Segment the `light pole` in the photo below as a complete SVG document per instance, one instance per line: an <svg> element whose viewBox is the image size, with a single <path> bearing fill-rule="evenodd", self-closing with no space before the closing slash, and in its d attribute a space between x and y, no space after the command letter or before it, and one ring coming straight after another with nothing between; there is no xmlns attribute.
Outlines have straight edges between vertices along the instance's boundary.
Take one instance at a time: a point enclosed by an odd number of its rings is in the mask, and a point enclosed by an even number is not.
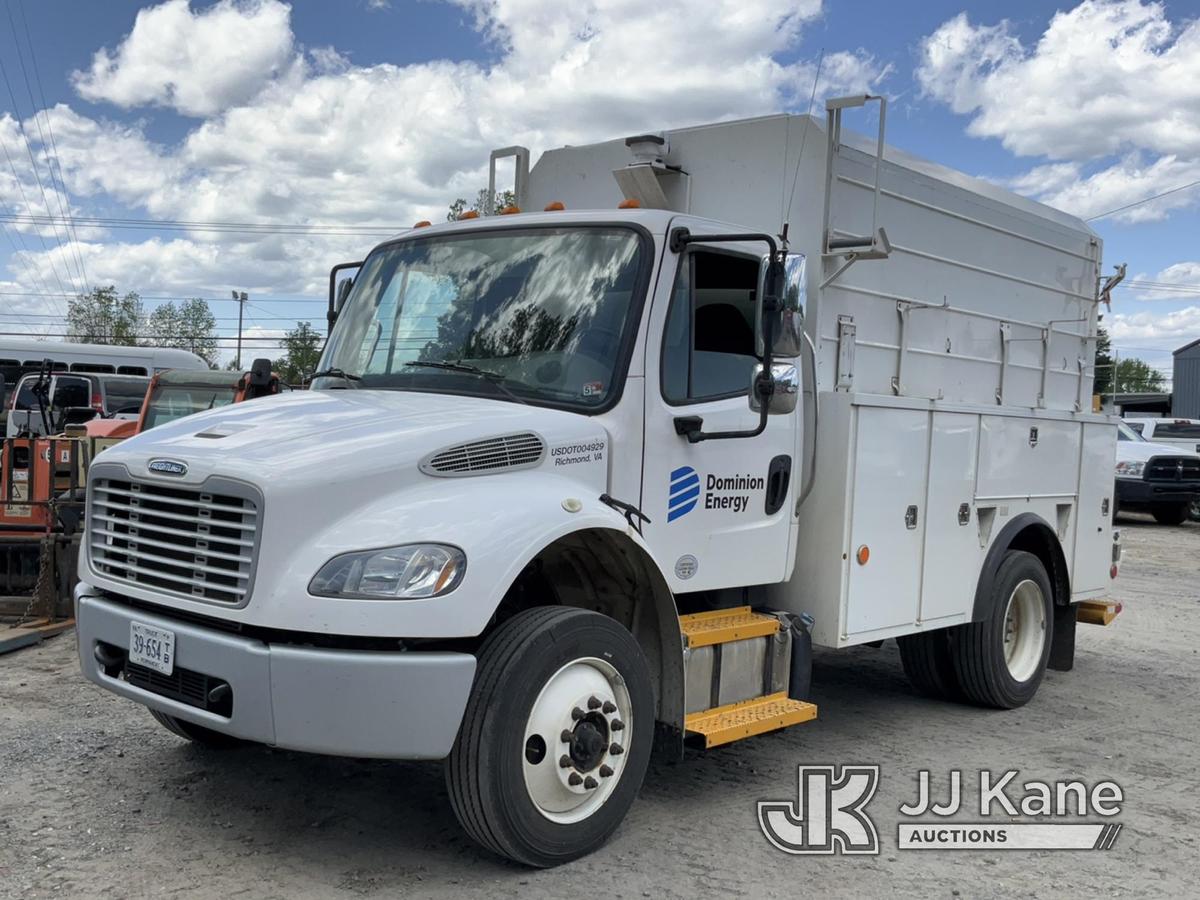
<svg viewBox="0 0 1200 900"><path fill-rule="evenodd" d="M239 292L234 290L231 291L232 299L238 302L239 306L237 347L235 364L235 368L241 370L241 350L242 338L244 305L247 301L248 297L246 291Z"/></svg>

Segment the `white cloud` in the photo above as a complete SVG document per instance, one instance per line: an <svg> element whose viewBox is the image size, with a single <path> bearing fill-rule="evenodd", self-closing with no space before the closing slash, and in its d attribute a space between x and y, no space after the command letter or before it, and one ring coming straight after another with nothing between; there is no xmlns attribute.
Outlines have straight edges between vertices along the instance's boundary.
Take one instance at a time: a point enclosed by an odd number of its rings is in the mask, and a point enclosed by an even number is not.
<svg viewBox="0 0 1200 900"><path fill-rule="evenodd" d="M208 116L232 104L247 100L288 63L293 53L289 5L272 0L222 0L210 8L193 12L189 0L171 0L139 11L131 31L115 51L98 50L89 70L72 73L75 87L84 99L110 102L125 108L147 105L170 107L187 116Z"/></svg>
<svg viewBox="0 0 1200 900"><path fill-rule="evenodd" d="M1131 314L1113 314L1110 330L1111 338L1117 343L1135 340L1154 344L1166 349L1179 346L1200 336L1200 306L1189 306L1167 313L1140 312Z"/></svg>
<svg viewBox="0 0 1200 900"><path fill-rule="evenodd" d="M691 0L593 0L583 4L552 0L455 0L499 51L495 64L442 60L406 65L356 66L333 47L301 52L290 31L287 6L276 2L240 4L225 0L204 11L193 11L179 0L140 12L131 32L113 54L103 50L77 85L81 95L126 106L166 105L204 117L179 145L165 148L148 140L138 126L94 120L61 105L50 111L67 185L80 197L109 198L163 220L403 224L423 219L440 220L454 197L472 197L485 180L488 152L516 142L539 150L644 131L805 107L812 86L813 60L779 61L794 49L803 27L820 15L820 0L717 0L699 17ZM93 281L170 294L239 289L320 294L330 263L362 254L372 237L268 237L190 232L175 240L89 242L87 264ZM875 88L891 68L861 50L827 53L819 93L857 92ZM220 62L198 50L228 41L236 29L248 29L257 62L235 78L226 78Z"/></svg>
<svg viewBox="0 0 1200 900"><path fill-rule="evenodd" d="M1200 19L1172 23L1164 3L1138 0L1085 0L1071 10L1056 12L1037 41L1027 46L1007 19L992 25L974 25L964 12L945 22L921 43L916 78L924 94L971 118L967 131L976 137L996 138L1014 154L1072 161L1074 168L1058 164L1037 167L1015 182L1016 187L1082 216L1095 215L1200 178ZM1197 203L1200 193L1192 190L1115 216L1124 222L1164 218L1171 210Z"/></svg>

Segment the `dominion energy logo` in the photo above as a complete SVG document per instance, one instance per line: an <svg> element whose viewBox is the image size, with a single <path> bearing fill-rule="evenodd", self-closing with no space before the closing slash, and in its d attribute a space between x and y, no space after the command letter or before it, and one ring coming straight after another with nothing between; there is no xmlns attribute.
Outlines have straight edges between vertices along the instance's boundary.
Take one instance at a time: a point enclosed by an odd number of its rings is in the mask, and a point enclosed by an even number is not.
<svg viewBox="0 0 1200 900"><path fill-rule="evenodd" d="M725 510L735 513L741 513L748 509L751 493L765 489L765 478L746 474L723 476L707 474L703 486L703 509ZM683 466L672 470L669 480L667 523L672 522L692 511L700 502L702 490L700 476L693 467Z"/></svg>

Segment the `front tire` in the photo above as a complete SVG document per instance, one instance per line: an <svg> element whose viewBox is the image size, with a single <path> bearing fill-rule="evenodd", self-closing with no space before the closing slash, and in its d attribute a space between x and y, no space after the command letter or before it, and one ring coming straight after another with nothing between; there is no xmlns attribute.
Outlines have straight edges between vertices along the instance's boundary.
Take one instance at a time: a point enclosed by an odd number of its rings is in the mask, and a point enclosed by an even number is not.
<svg viewBox="0 0 1200 900"><path fill-rule="evenodd" d="M475 682L457 738L445 768L451 804L463 828L476 841L500 855L531 866L548 868L588 854L602 845L621 823L641 785L650 757L655 715L651 674L640 647L629 631L611 618L591 611L559 607L540 607L522 612L498 627L480 649Z"/></svg>
<svg viewBox="0 0 1200 900"><path fill-rule="evenodd" d="M1152 515L1158 523L1166 525L1179 525L1186 521L1190 513L1191 504L1184 502L1170 503L1157 504L1152 507Z"/></svg>
<svg viewBox="0 0 1200 900"><path fill-rule="evenodd" d="M1007 709L1023 706L1034 696L1046 670L1050 652L1053 622L1053 590L1042 562L1030 552L1009 550L1005 555L992 580L987 614L984 620L960 626L951 645L951 656L958 681L967 699L979 705Z"/></svg>

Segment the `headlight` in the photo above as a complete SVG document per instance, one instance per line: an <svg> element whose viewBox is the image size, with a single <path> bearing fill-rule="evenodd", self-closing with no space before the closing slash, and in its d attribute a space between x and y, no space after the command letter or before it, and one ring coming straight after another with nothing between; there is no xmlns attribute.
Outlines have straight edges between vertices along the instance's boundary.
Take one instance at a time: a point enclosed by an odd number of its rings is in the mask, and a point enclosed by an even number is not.
<svg viewBox="0 0 1200 900"><path fill-rule="evenodd" d="M1116 463L1115 471L1117 476L1131 478L1141 478L1144 472L1145 462L1137 461L1121 461Z"/></svg>
<svg viewBox="0 0 1200 900"><path fill-rule="evenodd" d="M466 557L457 547L437 544L414 544L347 553L332 559L323 566L309 584L309 592L318 596L371 599L410 599L440 596L453 590L461 580L466 568Z"/></svg>

